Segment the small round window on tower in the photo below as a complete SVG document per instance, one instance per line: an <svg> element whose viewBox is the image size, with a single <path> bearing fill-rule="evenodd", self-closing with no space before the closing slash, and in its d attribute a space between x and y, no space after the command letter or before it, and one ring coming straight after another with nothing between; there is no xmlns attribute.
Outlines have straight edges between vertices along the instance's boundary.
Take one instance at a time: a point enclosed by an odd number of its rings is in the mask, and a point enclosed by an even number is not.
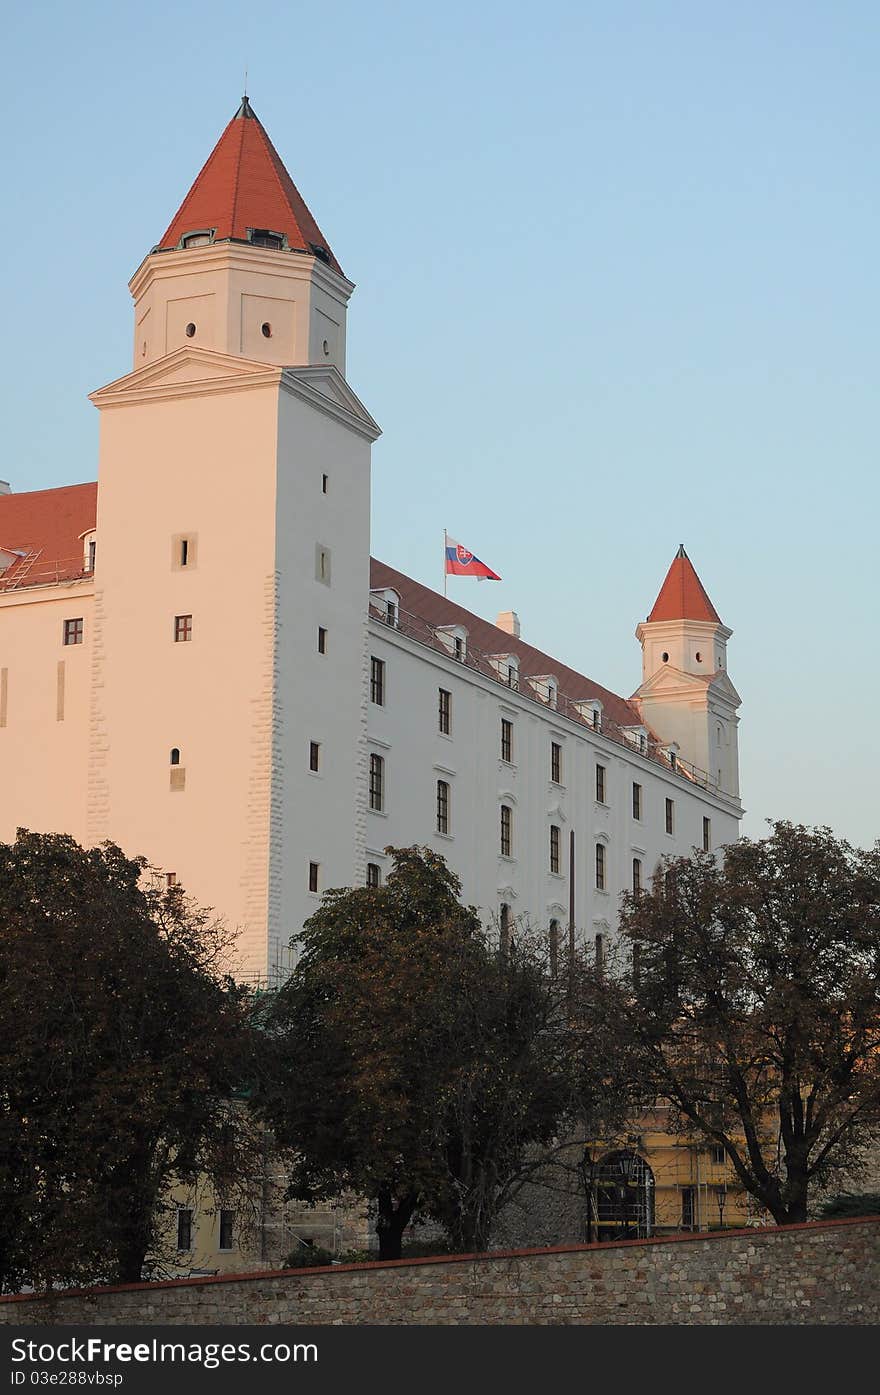
<svg viewBox="0 0 880 1395"><path fill-rule="evenodd" d="M667 663L669 660L669 656L668 652L663 652L661 658L662 656L662 662Z"/></svg>
<svg viewBox="0 0 880 1395"><path fill-rule="evenodd" d="M323 342L323 352L325 356L330 356L330 349L328 341L325 339Z"/></svg>
<svg viewBox="0 0 880 1395"><path fill-rule="evenodd" d="M186 336L191 338L195 336L196 330L196 326L192 321L186 325L185 330Z"/></svg>
<svg viewBox="0 0 880 1395"><path fill-rule="evenodd" d="M702 663L702 655L700 651L697 651L695 655L695 659L697 663Z"/></svg>
<svg viewBox="0 0 880 1395"><path fill-rule="evenodd" d="M272 330L270 322L263 322L261 326L261 332L264 337L268 339L272 336Z"/></svg>

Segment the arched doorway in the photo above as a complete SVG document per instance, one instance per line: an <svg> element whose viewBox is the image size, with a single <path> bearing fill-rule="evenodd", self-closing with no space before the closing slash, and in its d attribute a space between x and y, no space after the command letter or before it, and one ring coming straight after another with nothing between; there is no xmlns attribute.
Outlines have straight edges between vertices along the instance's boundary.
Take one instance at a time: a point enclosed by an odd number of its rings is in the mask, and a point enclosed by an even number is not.
<svg viewBox="0 0 880 1395"><path fill-rule="evenodd" d="M607 1154L600 1159L593 1172L594 1212L597 1224L597 1238L601 1241L629 1238L647 1238L654 1233L654 1175L648 1163L637 1153L631 1150L619 1150Z"/></svg>

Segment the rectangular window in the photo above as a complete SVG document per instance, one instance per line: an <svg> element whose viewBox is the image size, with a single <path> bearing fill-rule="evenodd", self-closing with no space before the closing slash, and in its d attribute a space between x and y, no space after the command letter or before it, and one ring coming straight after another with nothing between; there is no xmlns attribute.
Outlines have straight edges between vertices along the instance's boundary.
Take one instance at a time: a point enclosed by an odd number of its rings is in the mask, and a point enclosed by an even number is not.
<svg viewBox="0 0 880 1395"><path fill-rule="evenodd" d="M670 798L666 798L665 803L665 832L671 836L674 832L674 800Z"/></svg>
<svg viewBox="0 0 880 1395"><path fill-rule="evenodd" d="M321 544L316 544L315 557L315 579L325 585L329 586L331 582L331 556L330 549Z"/></svg>
<svg viewBox="0 0 880 1395"><path fill-rule="evenodd" d="M179 1209L177 1213L177 1251L188 1251L192 1249L193 1213L191 1209Z"/></svg>
<svg viewBox="0 0 880 1395"><path fill-rule="evenodd" d="M595 965L598 972L601 973L605 966L605 943L603 935L600 933L595 935Z"/></svg>
<svg viewBox="0 0 880 1395"><path fill-rule="evenodd" d="M328 476L325 472L322 476L322 492L327 495L328 489Z"/></svg>
<svg viewBox="0 0 880 1395"><path fill-rule="evenodd" d="M691 1231L695 1228L695 1188L691 1187L683 1187L681 1195L682 1201L682 1213L681 1220L682 1230Z"/></svg>
<svg viewBox="0 0 880 1395"><path fill-rule="evenodd" d="M180 552L179 559L181 568L186 567L188 563L189 541L186 537L180 540Z"/></svg>
<svg viewBox="0 0 880 1395"><path fill-rule="evenodd" d="M501 760L507 762L512 762L513 750L513 723L507 719L501 718Z"/></svg>
<svg viewBox="0 0 880 1395"><path fill-rule="evenodd" d="M309 769L313 772L318 772L320 765L320 743L311 740L309 754Z"/></svg>
<svg viewBox="0 0 880 1395"><path fill-rule="evenodd" d="M450 790L448 782L438 779L436 794L436 817L437 833L449 835L449 798Z"/></svg>
<svg viewBox="0 0 880 1395"><path fill-rule="evenodd" d="M83 618L66 619L63 623L63 645L68 645L81 644L83 641Z"/></svg>
<svg viewBox="0 0 880 1395"><path fill-rule="evenodd" d="M592 714L592 723L593 729L597 731L601 730L601 712L599 708L594 708Z"/></svg>
<svg viewBox="0 0 880 1395"><path fill-rule="evenodd" d="M366 886L372 888L378 888L381 883L381 875L379 865L371 862L367 864L367 871Z"/></svg>
<svg viewBox="0 0 880 1395"><path fill-rule="evenodd" d="M384 705L385 683L385 662L375 657L371 657L371 674L370 685L371 701L377 705Z"/></svg>
<svg viewBox="0 0 880 1395"><path fill-rule="evenodd" d="M702 823L703 839L703 851L707 852L711 850L711 820L707 817L703 817Z"/></svg>
<svg viewBox="0 0 880 1395"><path fill-rule="evenodd" d="M234 1246L234 1230L235 1212L231 1210L221 1209L219 1224L219 1250L232 1250Z"/></svg>
<svg viewBox="0 0 880 1395"><path fill-rule="evenodd" d="M165 873L166 889L171 891L177 884L177 874L172 871Z"/></svg>
<svg viewBox="0 0 880 1395"><path fill-rule="evenodd" d="M317 649L319 653L323 655L326 654L327 628L319 626L317 634Z"/></svg>
<svg viewBox="0 0 880 1395"><path fill-rule="evenodd" d="M397 603L392 600L386 600L386 614L385 619L387 624L396 627L398 619L398 610Z"/></svg>
<svg viewBox="0 0 880 1395"><path fill-rule="evenodd" d="M632 862L632 889L635 896L639 895L642 889L642 866L641 862L638 858L634 858Z"/></svg>
<svg viewBox="0 0 880 1395"><path fill-rule="evenodd" d="M308 887L310 892L317 893L319 889L319 864L315 862L309 862L309 869Z"/></svg>
<svg viewBox="0 0 880 1395"><path fill-rule="evenodd" d="M460 636L454 636L454 657L457 661L462 662L464 661L464 639Z"/></svg>
<svg viewBox="0 0 880 1395"><path fill-rule="evenodd" d="M369 792L369 806L372 811L383 812L384 788L384 759L375 753L370 755Z"/></svg>
<svg viewBox="0 0 880 1395"><path fill-rule="evenodd" d="M88 553L87 570L94 573L96 556L96 540L90 540L88 546Z"/></svg>
<svg viewBox="0 0 880 1395"><path fill-rule="evenodd" d="M638 783L634 782L632 786L632 815L634 820L641 820L642 816L642 786Z"/></svg>
<svg viewBox="0 0 880 1395"><path fill-rule="evenodd" d="M606 768L602 765L597 763L595 768L596 772L596 801L605 804L606 790Z"/></svg>
<svg viewBox="0 0 880 1395"><path fill-rule="evenodd" d="M559 785L562 781L561 771L562 749L560 744L556 742L551 742L551 781Z"/></svg>
<svg viewBox="0 0 880 1395"><path fill-rule="evenodd" d="M512 837L512 812L510 806L502 805L500 811L500 849L501 855L507 857L511 856Z"/></svg>
<svg viewBox="0 0 880 1395"><path fill-rule="evenodd" d="M598 890L604 890L606 879L606 863L605 846L601 843L595 844L595 885Z"/></svg>
<svg viewBox="0 0 880 1395"><path fill-rule="evenodd" d="M723 1145L712 1145L710 1151L713 1164L718 1165L723 1165L726 1160L726 1151Z"/></svg>
<svg viewBox="0 0 880 1395"><path fill-rule="evenodd" d="M440 733L450 735L451 725L451 693L443 688L439 688L438 711L438 720Z"/></svg>
<svg viewBox="0 0 880 1395"><path fill-rule="evenodd" d="M181 615L175 616L174 623L174 642L187 642L191 640L193 628L193 618L191 614L189 615Z"/></svg>
<svg viewBox="0 0 880 1395"><path fill-rule="evenodd" d="M550 825L550 872L558 874L560 871L560 831L559 827L555 825Z"/></svg>

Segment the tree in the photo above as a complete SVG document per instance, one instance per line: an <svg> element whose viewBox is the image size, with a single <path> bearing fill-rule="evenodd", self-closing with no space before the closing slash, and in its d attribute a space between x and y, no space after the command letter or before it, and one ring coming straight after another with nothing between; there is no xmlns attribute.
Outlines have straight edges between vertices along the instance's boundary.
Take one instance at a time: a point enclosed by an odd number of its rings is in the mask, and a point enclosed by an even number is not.
<svg viewBox="0 0 880 1395"><path fill-rule="evenodd" d="M670 1103L681 1128L694 1128L724 1149L742 1185L781 1224L806 1220L809 1190L857 1160L880 1116L880 847L862 852L835 838L830 831L777 822L764 840L741 839L726 849L722 860L703 853L670 862L648 893L624 898L621 927L630 949L629 973L610 984L605 1006L608 1033L632 1044L647 1084Z"/></svg>
<svg viewBox="0 0 880 1395"><path fill-rule="evenodd" d="M110 844L86 851L67 836L19 832L15 844L0 845L0 1257L0 1285L15 1289L24 1279L38 1286L60 1281L139 1280L148 1256L157 1261L171 1186L207 1176L222 1191L238 1188L251 1171L250 1120L232 1097L252 1068L247 993L219 972L229 937L178 890L166 894L142 883L147 865Z"/></svg>
<svg viewBox="0 0 880 1395"><path fill-rule="evenodd" d="M274 1047L259 1106L281 1144L296 1151L290 1194L312 1202L349 1190L375 1201L381 1257L399 1257L404 1228L418 1215L439 1220L457 1249L485 1247L495 1217L555 1135L570 1101L570 1056L563 1048L571 1027L559 1010L561 994L529 947L514 942L503 955L489 946L475 911L459 904L460 884L440 856L426 848L389 849L395 864L383 887L330 892L301 934L303 952L294 973L274 1001L266 1026Z"/></svg>

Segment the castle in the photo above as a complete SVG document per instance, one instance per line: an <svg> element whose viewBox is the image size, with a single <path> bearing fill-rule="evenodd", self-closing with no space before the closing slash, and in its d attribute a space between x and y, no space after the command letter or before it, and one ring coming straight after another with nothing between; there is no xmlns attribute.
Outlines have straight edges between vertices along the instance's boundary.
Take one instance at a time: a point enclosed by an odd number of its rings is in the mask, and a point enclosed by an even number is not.
<svg viewBox="0 0 880 1395"><path fill-rule="evenodd" d="M389 845L429 844L445 856L463 883L463 895L501 935L518 918L544 928L553 954L575 934L603 954L620 892L647 884L662 858L733 841L740 818L736 692L727 674L727 629L681 547L637 636L642 649L642 683L628 700L539 650L508 611L494 625L370 556L370 449L380 430L345 378L346 312L353 288L245 97L169 225L129 282L134 304L133 371L91 394L101 418L98 482L27 493L0 488L0 840L14 839L16 827L67 832L88 846L110 838L222 915L239 932L238 973L253 981L276 981L290 969L289 941L329 888L383 881Z"/></svg>

